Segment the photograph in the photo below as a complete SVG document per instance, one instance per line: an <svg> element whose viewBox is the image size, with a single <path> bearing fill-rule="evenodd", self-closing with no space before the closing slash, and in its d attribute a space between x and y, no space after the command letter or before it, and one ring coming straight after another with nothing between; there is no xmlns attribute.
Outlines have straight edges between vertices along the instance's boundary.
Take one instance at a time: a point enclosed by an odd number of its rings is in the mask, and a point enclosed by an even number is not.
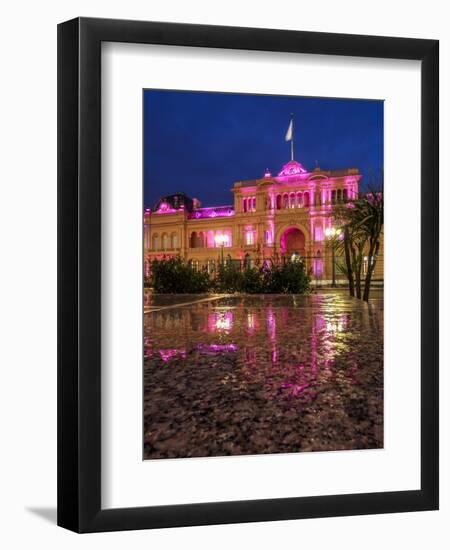
<svg viewBox="0 0 450 550"><path fill-rule="evenodd" d="M143 376L143 459L150 459L374 449L383 448L384 421L383 408L383 100L371 100L144 89L143 96L144 245L143 250L144 357Z"/></svg>

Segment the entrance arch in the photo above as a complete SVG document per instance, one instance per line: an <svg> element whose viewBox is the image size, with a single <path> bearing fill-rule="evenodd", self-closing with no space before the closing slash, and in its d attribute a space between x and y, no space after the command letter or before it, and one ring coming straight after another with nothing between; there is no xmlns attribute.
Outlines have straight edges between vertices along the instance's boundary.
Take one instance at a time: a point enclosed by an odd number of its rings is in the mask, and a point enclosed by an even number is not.
<svg viewBox="0 0 450 550"><path fill-rule="evenodd" d="M306 257L306 243L305 234L299 228L295 227L289 227L282 233L280 241L280 250L283 256L289 258L293 255L299 255L302 257Z"/></svg>

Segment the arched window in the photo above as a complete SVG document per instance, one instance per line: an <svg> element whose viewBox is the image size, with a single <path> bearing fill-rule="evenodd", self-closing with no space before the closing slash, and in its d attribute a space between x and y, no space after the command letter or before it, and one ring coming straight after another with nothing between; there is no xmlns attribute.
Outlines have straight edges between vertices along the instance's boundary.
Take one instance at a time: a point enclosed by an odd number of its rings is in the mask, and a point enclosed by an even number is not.
<svg viewBox="0 0 450 550"><path fill-rule="evenodd" d="M168 235L164 233L162 236L162 249L165 250L168 248Z"/></svg>
<svg viewBox="0 0 450 550"><path fill-rule="evenodd" d="M283 196L283 208L288 208L288 195L286 192Z"/></svg>
<svg viewBox="0 0 450 550"><path fill-rule="evenodd" d="M252 200L252 210L255 211L256 211L256 197L253 197Z"/></svg>
<svg viewBox="0 0 450 550"><path fill-rule="evenodd" d="M276 197L276 208L277 210L281 209L281 207L282 199L280 194L279 193Z"/></svg>
<svg viewBox="0 0 450 550"><path fill-rule="evenodd" d="M198 239L197 232L195 232L195 231L191 233L190 243L190 247L192 248L196 248L197 247L197 243Z"/></svg>
<svg viewBox="0 0 450 550"><path fill-rule="evenodd" d="M302 205L302 194L301 192L297 192L297 207L301 207Z"/></svg>
<svg viewBox="0 0 450 550"><path fill-rule="evenodd" d="M343 191L343 201L346 202L348 201L348 191L349 190L345 189Z"/></svg>
<svg viewBox="0 0 450 550"><path fill-rule="evenodd" d="M206 246L209 248L214 248L215 246L214 231L212 230L208 230L207 235L207 241Z"/></svg>
<svg viewBox="0 0 450 550"><path fill-rule="evenodd" d="M199 247L203 248L205 245L205 234L202 232L200 232L198 236L198 247Z"/></svg>
<svg viewBox="0 0 450 550"><path fill-rule="evenodd" d="M337 191L337 202L340 203L342 202L342 191L343 190L339 189Z"/></svg>
<svg viewBox="0 0 450 550"><path fill-rule="evenodd" d="M177 233L173 232L171 236L171 248L174 249L178 248L178 237Z"/></svg>
<svg viewBox="0 0 450 550"><path fill-rule="evenodd" d="M159 238L158 234L153 234L152 243L152 247L154 250L158 250L159 248Z"/></svg>
<svg viewBox="0 0 450 550"><path fill-rule="evenodd" d="M309 192L305 192L303 195L303 204L305 207L309 207Z"/></svg>
<svg viewBox="0 0 450 550"><path fill-rule="evenodd" d="M247 212L247 199L245 198L243 198L243 212Z"/></svg>
<svg viewBox="0 0 450 550"><path fill-rule="evenodd" d="M295 206L295 193L291 192L289 198L289 206L290 208L294 208Z"/></svg>
<svg viewBox="0 0 450 550"><path fill-rule="evenodd" d="M332 190L332 201L331 199L332 204L336 204L336 190Z"/></svg>

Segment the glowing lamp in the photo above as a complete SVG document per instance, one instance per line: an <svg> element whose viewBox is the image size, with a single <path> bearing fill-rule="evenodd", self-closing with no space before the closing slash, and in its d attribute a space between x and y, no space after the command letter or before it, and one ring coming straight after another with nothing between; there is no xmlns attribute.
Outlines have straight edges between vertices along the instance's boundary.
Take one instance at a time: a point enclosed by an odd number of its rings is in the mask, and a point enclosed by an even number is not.
<svg viewBox="0 0 450 550"><path fill-rule="evenodd" d="M340 235L341 233L341 229L339 228L329 227L325 229L325 236L328 238L332 238Z"/></svg>
<svg viewBox="0 0 450 550"><path fill-rule="evenodd" d="M227 236L224 234L219 234L214 237L215 242L217 246L224 246L225 244L228 240Z"/></svg>

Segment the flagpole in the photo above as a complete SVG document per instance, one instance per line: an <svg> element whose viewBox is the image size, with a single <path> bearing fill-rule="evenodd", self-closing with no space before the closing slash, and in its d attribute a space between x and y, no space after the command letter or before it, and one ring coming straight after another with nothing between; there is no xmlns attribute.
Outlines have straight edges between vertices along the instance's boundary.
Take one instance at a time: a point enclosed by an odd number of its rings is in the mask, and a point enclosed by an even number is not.
<svg viewBox="0 0 450 550"><path fill-rule="evenodd" d="M295 160L294 159L294 123L293 118L294 116L292 112L291 114L292 133L291 144L291 161Z"/></svg>

